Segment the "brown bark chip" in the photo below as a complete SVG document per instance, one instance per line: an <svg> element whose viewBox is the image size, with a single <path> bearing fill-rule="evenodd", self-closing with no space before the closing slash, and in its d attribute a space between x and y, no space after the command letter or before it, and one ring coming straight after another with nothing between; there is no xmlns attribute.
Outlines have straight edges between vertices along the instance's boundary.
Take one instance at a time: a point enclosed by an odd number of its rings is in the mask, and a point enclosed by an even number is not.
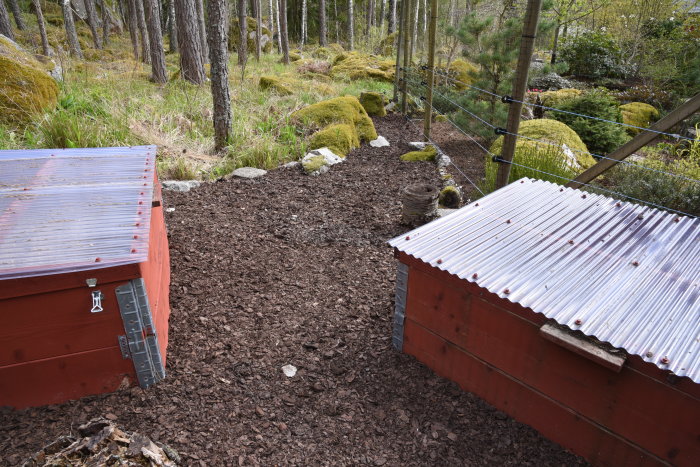
<svg viewBox="0 0 700 467"><path fill-rule="evenodd" d="M396 264L386 240L406 231L400 224L402 189L409 184L440 184L433 162L402 163L398 157L410 150L405 142L421 139L417 131L400 116L374 120L378 130L392 145L377 149L364 145L321 177L310 177L293 168L275 170L260 178L230 180L206 184L187 193L164 192L166 206L177 208L167 215L172 267L170 331L166 379L149 389L131 388L57 405L18 411L0 409L0 465L17 465L61 435L75 434L76 428L96 416L116 415L122 428L175 448L185 465L315 465L319 464L430 465L572 465L584 462L523 424L501 416L494 408L442 378L412 358L396 352L390 344ZM298 372L289 379L280 368L294 365Z"/></svg>

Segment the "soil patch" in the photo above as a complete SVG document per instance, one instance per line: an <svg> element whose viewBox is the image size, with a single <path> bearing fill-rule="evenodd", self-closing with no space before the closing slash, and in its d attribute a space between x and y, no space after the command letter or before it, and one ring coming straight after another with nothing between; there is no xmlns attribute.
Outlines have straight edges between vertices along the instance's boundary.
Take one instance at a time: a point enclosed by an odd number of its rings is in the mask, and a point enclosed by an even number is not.
<svg viewBox="0 0 700 467"><path fill-rule="evenodd" d="M187 193L165 192L165 206L176 209L167 215L172 263L170 343L166 379L148 390L133 388L58 405L19 411L0 410L0 465L17 465L59 435L68 434L93 417L108 415L126 430L138 432L177 449L186 465L370 464L375 465L574 465L584 462L450 382L433 374L427 367L391 348L391 328L396 264L386 240L407 230L398 223L401 215L400 191L410 183L440 184L433 162L401 163L398 157L410 149L405 142L421 138L413 126L398 115L374 120L379 131L393 146L377 149L364 145L321 177L308 177L296 169L278 169L260 178L230 180L206 184ZM280 368L291 363L299 370L289 379Z"/></svg>

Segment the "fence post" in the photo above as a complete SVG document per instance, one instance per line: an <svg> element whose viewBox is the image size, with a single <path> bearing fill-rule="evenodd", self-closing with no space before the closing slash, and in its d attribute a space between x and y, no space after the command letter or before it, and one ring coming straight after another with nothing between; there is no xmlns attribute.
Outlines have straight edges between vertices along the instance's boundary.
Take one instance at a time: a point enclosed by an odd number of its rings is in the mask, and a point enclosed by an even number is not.
<svg viewBox="0 0 700 467"><path fill-rule="evenodd" d="M510 102L506 131L497 174L496 183L497 188L507 185L509 177L517 139L514 135L518 133L522 105L519 101L523 101L527 85L528 73L535 41L542 0L528 0L517 66L514 79L513 96L514 101Z"/></svg>
<svg viewBox="0 0 700 467"><path fill-rule="evenodd" d="M402 3L406 3L403 9L403 15L401 28L403 31L403 61L402 84L402 94L401 111L405 116L407 113L407 69L409 65L409 43L410 31L408 31L409 19L409 12L411 4L411 0L402 0Z"/></svg>
<svg viewBox="0 0 700 467"><path fill-rule="evenodd" d="M424 141L429 141L430 137L432 110L434 75L434 62L435 48L436 28L438 8L437 0L431 0L430 14L428 58L426 74L427 82L427 92L424 109Z"/></svg>

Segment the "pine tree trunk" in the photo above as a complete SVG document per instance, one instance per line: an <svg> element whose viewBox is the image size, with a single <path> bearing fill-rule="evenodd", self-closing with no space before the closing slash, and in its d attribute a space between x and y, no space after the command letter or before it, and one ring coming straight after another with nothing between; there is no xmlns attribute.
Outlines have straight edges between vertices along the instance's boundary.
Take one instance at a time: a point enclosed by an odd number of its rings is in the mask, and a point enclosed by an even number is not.
<svg viewBox="0 0 700 467"><path fill-rule="evenodd" d="M260 62L260 58L262 51L262 9L261 0L254 0L256 4L256 31L255 35L256 55L256 61Z"/></svg>
<svg viewBox="0 0 700 467"><path fill-rule="evenodd" d="M178 26L178 43L180 51L180 56L181 74L182 78L195 84L202 84L205 80L205 76L202 59L201 38L199 31L199 24L197 11L196 0L175 0L176 18Z"/></svg>
<svg viewBox="0 0 700 467"><path fill-rule="evenodd" d="M136 8L136 12L138 24L138 30L141 42L141 48L142 52L141 57L143 63L151 64L150 63L151 58L150 53L150 44L145 19L145 15L143 3L143 0L134 0Z"/></svg>
<svg viewBox="0 0 700 467"><path fill-rule="evenodd" d="M167 83L167 78L164 49L162 40L161 23L159 13L156 3L157 0L144 0L144 5L147 12L146 17L149 38L151 57L151 65L152 73L151 80L157 83Z"/></svg>
<svg viewBox="0 0 700 467"><path fill-rule="evenodd" d="M109 38L110 26L111 22L107 11L106 4L105 0L98 0L97 5L100 7L102 19L102 39L103 47L107 47L109 42Z"/></svg>
<svg viewBox="0 0 700 467"><path fill-rule="evenodd" d="M280 10L279 14L280 20L282 47L283 59L283 63L288 64L290 63L289 56L289 47L287 25L287 5L286 0L279 0L279 6Z"/></svg>
<svg viewBox="0 0 700 467"><path fill-rule="evenodd" d="M51 56L51 50L48 41L45 27L45 23L42 8L39 0L32 0L36 15L41 38L43 55L47 56Z"/></svg>
<svg viewBox="0 0 700 467"><path fill-rule="evenodd" d="M15 39L10 20L9 14L7 10L5 5L4 0L0 0L0 34L5 36L12 40Z"/></svg>
<svg viewBox="0 0 700 467"><path fill-rule="evenodd" d="M392 34L396 32L397 20L397 6L398 0L389 0L389 7L390 11L388 25L388 34Z"/></svg>
<svg viewBox="0 0 700 467"><path fill-rule="evenodd" d="M334 4L334 19L335 29L336 43L340 43L340 32L339 21L337 5L337 0L333 0Z"/></svg>
<svg viewBox="0 0 700 467"><path fill-rule="evenodd" d="M379 26L380 32L384 33L383 32L384 25L386 13L386 0L379 0L381 1L381 5L379 19Z"/></svg>
<svg viewBox="0 0 700 467"><path fill-rule="evenodd" d="M278 49L279 53L281 54L283 53L282 42L282 38L280 26L280 13L279 0L274 0L274 3L276 11L276 27L277 31Z"/></svg>
<svg viewBox="0 0 700 467"><path fill-rule="evenodd" d="M209 63L209 54L207 42L207 35L205 23L205 18L203 0L196 0L197 2L198 17L199 23L199 32L201 44L202 60L203 64Z"/></svg>
<svg viewBox="0 0 700 467"><path fill-rule="evenodd" d="M247 59L247 11L247 4L246 0L237 0L238 11L239 31L238 63L240 66L245 66Z"/></svg>
<svg viewBox="0 0 700 467"><path fill-rule="evenodd" d="M21 11L17 0L9 0L10 5L18 30L26 30L26 25L25 25L21 15Z"/></svg>
<svg viewBox="0 0 700 467"><path fill-rule="evenodd" d="M211 67L211 87L213 102L213 122L215 134L215 150L220 151L226 146L230 139L232 118L231 113L231 105L228 82L228 0L208 0L207 10L208 14L208 33Z"/></svg>
<svg viewBox="0 0 700 467"><path fill-rule="evenodd" d="M268 0L269 18L269 28L271 36L270 39L272 43L272 46L274 46L274 36L275 26L274 28L275 22L275 15L273 7L272 0Z"/></svg>
<svg viewBox="0 0 700 467"><path fill-rule="evenodd" d="M561 26L557 23L555 26L553 44L550 64L555 64L557 60L557 52L560 33Z"/></svg>
<svg viewBox="0 0 700 467"><path fill-rule="evenodd" d="M375 5L375 0L368 0L366 19L366 27L365 32L366 36L369 36L370 30L374 23Z"/></svg>
<svg viewBox="0 0 700 467"><path fill-rule="evenodd" d="M99 34L96 14L94 0L84 0L85 9L87 18L86 19L92 35L95 48L100 49L102 48L102 42Z"/></svg>
<svg viewBox="0 0 700 467"><path fill-rule="evenodd" d="M179 49L178 48L178 42L177 38L178 34L177 21L175 15L175 0L169 0L168 3L169 27L169 53L177 53Z"/></svg>
<svg viewBox="0 0 700 467"><path fill-rule="evenodd" d="M349 50L354 50L354 9L353 0L348 0L348 34Z"/></svg>
<svg viewBox="0 0 700 467"><path fill-rule="evenodd" d="M419 14L420 0L413 0L415 6L410 26L412 27L411 53L410 54L412 58L415 53L415 50L417 45L418 23Z"/></svg>
<svg viewBox="0 0 700 467"><path fill-rule="evenodd" d="M327 35L326 12L326 4L325 0L319 0L319 44L323 47L327 46Z"/></svg>
<svg viewBox="0 0 700 467"><path fill-rule="evenodd" d="M301 47L303 47L307 40L307 0L302 0L302 13L301 36Z"/></svg>
<svg viewBox="0 0 700 467"><path fill-rule="evenodd" d="M128 25L132 46L135 61L140 59L139 51L138 24L137 15L137 11L136 2L139 0L127 0L128 14Z"/></svg>
<svg viewBox="0 0 700 467"><path fill-rule="evenodd" d="M61 4L67 38L69 46L70 54L78 58L83 58L83 57L74 22L72 8L70 4L70 0L61 0Z"/></svg>
<svg viewBox="0 0 700 467"><path fill-rule="evenodd" d="M100 0L99 4L103 11L103 15L106 14L110 25L110 33L113 27L115 33L118 35L122 34L124 28L122 23L123 13L120 12L120 15L115 15L111 10L106 0ZM117 6L121 9L121 3L117 2Z"/></svg>

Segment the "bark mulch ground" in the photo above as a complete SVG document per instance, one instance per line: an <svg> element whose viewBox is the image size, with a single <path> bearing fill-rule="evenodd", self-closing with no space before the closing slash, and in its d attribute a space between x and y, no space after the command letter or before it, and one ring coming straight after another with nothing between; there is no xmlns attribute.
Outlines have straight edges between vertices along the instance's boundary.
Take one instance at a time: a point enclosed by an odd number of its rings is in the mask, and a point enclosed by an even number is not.
<svg viewBox="0 0 700 467"><path fill-rule="evenodd" d="M16 465L59 435L74 432L77 426L96 416L106 416L127 430L139 432L178 450L187 465L363 464L382 465L573 465L583 461L448 381L434 375L427 367L391 348L395 261L386 240L407 230L399 224L401 188L418 182L440 183L433 163L401 163L397 157L409 150L406 141L419 139L419 133L400 116L376 120L377 130L393 144L388 148L375 149L365 145L321 177L309 177L294 169L278 169L257 180L234 179L204 185L188 193L166 193L165 205L177 209L167 215L172 265L170 341L166 379L149 390L134 388L53 406L18 411L0 410L0 465ZM290 363L299 369L295 377L287 378L280 368Z"/></svg>

